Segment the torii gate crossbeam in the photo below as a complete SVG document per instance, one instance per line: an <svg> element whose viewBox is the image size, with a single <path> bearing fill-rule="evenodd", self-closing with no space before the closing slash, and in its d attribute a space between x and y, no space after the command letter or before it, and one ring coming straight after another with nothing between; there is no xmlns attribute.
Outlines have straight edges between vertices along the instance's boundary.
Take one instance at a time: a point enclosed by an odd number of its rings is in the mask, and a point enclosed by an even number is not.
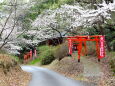
<svg viewBox="0 0 115 86"><path fill-rule="evenodd" d="M98 61L100 61L100 59L105 57L105 36L100 35L96 35L94 36L69 36L67 37L69 50L69 55L72 55L73 50L72 52L73 44L73 43L77 43L76 48L77 46L78 54L78 62L80 62L80 58L82 49L82 45L84 44L84 46L86 54L87 54L87 49L86 42L89 41L95 41L96 43L96 50L98 58Z"/></svg>

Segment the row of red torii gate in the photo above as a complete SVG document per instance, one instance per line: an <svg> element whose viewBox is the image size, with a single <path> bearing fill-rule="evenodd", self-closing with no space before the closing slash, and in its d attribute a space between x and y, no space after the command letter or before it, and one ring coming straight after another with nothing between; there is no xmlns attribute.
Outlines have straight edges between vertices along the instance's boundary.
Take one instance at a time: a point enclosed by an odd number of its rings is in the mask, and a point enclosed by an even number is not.
<svg viewBox="0 0 115 86"><path fill-rule="evenodd" d="M93 36L68 36L67 39L68 41L69 55L73 56L72 55L73 51L73 47L76 47L78 52L78 62L80 62L81 50L82 52L83 45L85 49L85 55L87 55L87 46L86 42L88 41L92 41L96 42L96 50L98 58L98 61L101 61L99 60L105 57L105 36L101 35L95 35ZM26 62L28 60L32 60L34 55L35 58L37 55L36 51L37 53L36 48L32 53L32 50L31 50L25 54L24 55L24 61Z"/></svg>
<svg viewBox="0 0 115 86"><path fill-rule="evenodd" d="M29 62L27 61L32 60L37 57L37 52L35 48L34 51L30 50L30 51L25 53L23 58L24 60L24 62ZM34 57L34 58L33 59L33 57Z"/></svg>
<svg viewBox="0 0 115 86"><path fill-rule="evenodd" d="M99 60L105 57L105 36L101 35L94 35L92 36L69 36L67 37L69 50L69 55L72 55L73 51L73 46L76 47L77 47L78 55L78 62L80 62L81 50L82 52L83 45L85 49L85 53L87 56L87 46L86 42L88 41L92 41L96 42L96 52L98 57L98 61L101 61Z"/></svg>

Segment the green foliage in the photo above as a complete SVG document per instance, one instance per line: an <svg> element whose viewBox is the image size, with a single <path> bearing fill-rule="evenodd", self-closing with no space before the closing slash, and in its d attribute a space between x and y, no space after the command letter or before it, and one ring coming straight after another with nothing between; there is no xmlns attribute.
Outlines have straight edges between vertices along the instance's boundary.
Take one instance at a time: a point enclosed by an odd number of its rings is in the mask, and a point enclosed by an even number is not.
<svg viewBox="0 0 115 86"><path fill-rule="evenodd" d="M0 3L0 11L2 9L2 5Z"/></svg>
<svg viewBox="0 0 115 86"><path fill-rule="evenodd" d="M51 46L43 45L45 46L39 46L38 45L37 50L39 54L45 51L46 51L46 50L51 48Z"/></svg>
<svg viewBox="0 0 115 86"><path fill-rule="evenodd" d="M34 39L34 35L28 35L24 34L23 37L24 38L28 40L30 39L33 40Z"/></svg>
<svg viewBox="0 0 115 86"><path fill-rule="evenodd" d="M4 5L7 5L5 4L7 3L4 2L0 3L0 12L2 10Z"/></svg>
<svg viewBox="0 0 115 86"><path fill-rule="evenodd" d="M44 10L49 9L55 9L59 7L63 4L71 4L75 1L73 0L47 0L40 3L37 3L33 6L30 8L30 12L28 12L25 16L24 20L27 19L35 20L39 14L41 14ZM29 22L29 21L28 20L28 22Z"/></svg>
<svg viewBox="0 0 115 86"><path fill-rule="evenodd" d="M53 54L54 51L50 49L48 50L46 50L46 51L42 53L41 60L41 64L44 65L50 64L55 58L54 57L54 52Z"/></svg>
<svg viewBox="0 0 115 86"><path fill-rule="evenodd" d="M115 50L115 28L114 24L111 23L113 22L109 22L108 24L104 26L105 30L104 31L106 38L107 42L108 40L109 45L114 52Z"/></svg>
<svg viewBox="0 0 115 86"><path fill-rule="evenodd" d="M68 4L71 4L75 1L79 1L77 0L66 0L67 5Z"/></svg>
<svg viewBox="0 0 115 86"><path fill-rule="evenodd" d="M42 60L38 57L38 58L35 59L28 64L32 65L38 63Z"/></svg>
<svg viewBox="0 0 115 86"><path fill-rule="evenodd" d="M110 19L111 20L107 20L107 24L103 24L102 26L104 35L105 35L106 41L107 41L109 46L110 46L111 50L115 51L115 29L114 22ZM101 34L101 30L96 26L87 28L86 29L89 34L87 35L100 35Z"/></svg>
<svg viewBox="0 0 115 86"><path fill-rule="evenodd" d="M54 56L55 47L51 46L44 45L46 46L41 46L37 48L37 49L39 53L39 57L41 60L41 64L44 65L49 64L55 59Z"/></svg>
<svg viewBox="0 0 115 86"><path fill-rule="evenodd" d="M87 31L89 34L90 35L99 35L99 31L97 30L93 27L88 27L84 29L87 29Z"/></svg>
<svg viewBox="0 0 115 86"><path fill-rule="evenodd" d="M57 47L51 46L43 45L45 46L38 46L37 49L38 53L36 54L38 54L38 58L37 58L28 64L33 64L40 63L41 65L45 65L49 64L55 59L54 54L54 52L56 48Z"/></svg>

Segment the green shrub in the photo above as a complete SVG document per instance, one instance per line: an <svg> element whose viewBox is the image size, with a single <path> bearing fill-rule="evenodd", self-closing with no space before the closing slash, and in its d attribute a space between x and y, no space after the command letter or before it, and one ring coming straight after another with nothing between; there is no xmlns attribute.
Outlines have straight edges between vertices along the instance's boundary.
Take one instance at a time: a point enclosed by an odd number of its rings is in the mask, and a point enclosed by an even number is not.
<svg viewBox="0 0 115 86"><path fill-rule="evenodd" d="M45 65L50 64L53 60L58 59L60 60L61 59L65 57L66 55L67 57L68 52L68 48L67 43L63 43L63 44L56 46L46 46L48 45L39 46L37 47L38 57L38 58L29 63L31 64L35 64L39 62L41 65Z"/></svg>
<svg viewBox="0 0 115 86"><path fill-rule="evenodd" d="M30 65L35 64L40 62L42 60L39 58L37 58L35 59L29 63Z"/></svg>
<svg viewBox="0 0 115 86"><path fill-rule="evenodd" d="M57 47L54 53L54 57L59 60L60 60L66 56L68 55L68 46L67 42L66 42L62 44Z"/></svg>
<svg viewBox="0 0 115 86"><path fill-rule="evenodd" d="M46 51L42 53L41 62L42 65L46 65L51 63L55 58L54 55L54 51L50 49L48 50L46 50Z"/></svg>
<svg viewBox="0 0 115 86"><path fill-rule="evenodd" d="M37 52L38 55L38 58L37 58L28 64L33 64L40 63L41 65L45 65L49 64L55 59L54 54L54 52L56 47L44 45L42 46L38 46L37 49L38 54Z"/></svg>
<svg viewBox="0 0 115 86"><path fill-rule="evenodd" d="M44 52L45 51L49 50L51 48L52 50L52 46L42 45L44 46L38 46L37 49L38 53L40 53L40 54Z"/></svg>

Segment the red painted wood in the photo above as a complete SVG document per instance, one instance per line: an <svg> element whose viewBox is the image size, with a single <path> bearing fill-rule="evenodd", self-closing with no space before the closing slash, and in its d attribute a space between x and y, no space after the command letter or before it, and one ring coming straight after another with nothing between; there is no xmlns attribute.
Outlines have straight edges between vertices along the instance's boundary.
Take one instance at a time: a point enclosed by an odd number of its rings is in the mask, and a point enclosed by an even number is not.
<svg viewBox="0 0 115 86"><path fill-rule="evenodd" d="M105 47L104 49L105 45L105 36L99 35L96 35L92 36L69 36L67 37L69 50L69 54L72 55L72 51L73 43L79 43L77 45L78 55L78 59L80 62L80 58L82 49L82 44L84 44L86 54L85 52L86 55L87 53L87 49L86 42L89 41L95 41L96 43L96 50L98 58L99 59L106 57L105 56Z"/></svg>

